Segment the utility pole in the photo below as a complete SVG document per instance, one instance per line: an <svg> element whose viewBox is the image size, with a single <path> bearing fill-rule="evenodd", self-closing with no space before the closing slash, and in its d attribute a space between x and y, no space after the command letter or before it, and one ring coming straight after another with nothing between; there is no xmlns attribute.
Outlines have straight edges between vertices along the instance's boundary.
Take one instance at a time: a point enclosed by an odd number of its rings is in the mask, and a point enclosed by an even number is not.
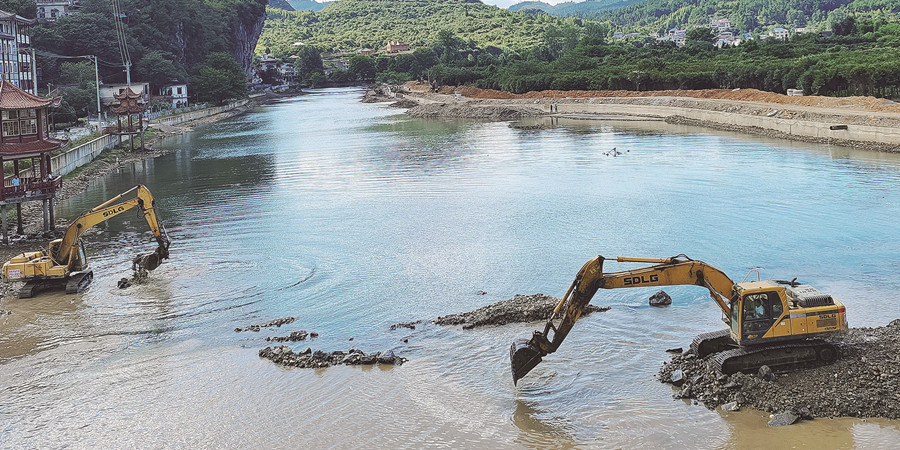
<svg viewBox="0 0 900 450"><path fill-rule="evenodd" d="M98 62L98 57L95 55L93 55L88 58L92 59L95 64L95 82L97 98L98 118L98 127L100 123L101 109L100 92Z"/></svg>

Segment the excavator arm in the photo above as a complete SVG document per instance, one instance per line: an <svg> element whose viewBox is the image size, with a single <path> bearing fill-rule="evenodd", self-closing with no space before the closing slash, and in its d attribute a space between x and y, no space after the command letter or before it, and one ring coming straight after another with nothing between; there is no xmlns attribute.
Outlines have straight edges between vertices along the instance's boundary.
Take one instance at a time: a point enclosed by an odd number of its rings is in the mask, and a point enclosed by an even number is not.
<svg viewBox="0 0 900 450"><path fill-rule="evenodd" d="M146 220L158 244L157 248L153 253L135 258L136 263L141 258L141 264L149 270L155 269L161 260L169 257L168 249L170 244L167 234L157 218L153 196L145 186L139 185L123 193L84 213L68 227L60 241L55 241L50 250L50 254L55 263L61 265L70 265L77 254L77 248L81 235L87 230L96 225L134 208L138 207Z"/></svg>
<svg viewBox="0 0 900 450"><path fill-rule="evenodd" d="M726 299L730 297L735 283L719 269L701 261L693 260L682 254L665 259L617 257L617 262L633 262L656 263L650 266L629 270L607 273L603 273L604 256L599 256L587 262L576 275L575 279L551 315L542 331L535 331L530 339L519 339L512 344L510 351L513 379L515 383L541 362L542 357L557 350L583 312L584 308L599 289L611 289L639 287L679 285L697 285L706 288L723 313L724 317L729 321L731 311Z"/></svg>

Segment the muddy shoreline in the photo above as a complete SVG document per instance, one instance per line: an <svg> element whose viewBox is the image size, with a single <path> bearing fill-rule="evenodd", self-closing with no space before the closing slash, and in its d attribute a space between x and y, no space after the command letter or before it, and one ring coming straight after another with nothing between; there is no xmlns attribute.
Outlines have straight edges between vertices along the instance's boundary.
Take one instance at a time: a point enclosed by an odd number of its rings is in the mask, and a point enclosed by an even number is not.
<svg viewBox="0 0 900 450"><path fill-rule="evenodd" d="M459 87L443 86L434 91L426 84L410 82L399 86L375 86L367 93L364 101L393 101L392 106L407 108L407 115L419 118L472 118L503 121L538 116L584 119L614 120L618 117L630 120L664 120L669 123L699 126L720 130L816 143L824 143L884 152L900 153L900 104L888 100L865 97L839 98L809 96L793 97L750 89L735 90L633 92L627 91L548 91L513 94L465 86Z"/></svg>

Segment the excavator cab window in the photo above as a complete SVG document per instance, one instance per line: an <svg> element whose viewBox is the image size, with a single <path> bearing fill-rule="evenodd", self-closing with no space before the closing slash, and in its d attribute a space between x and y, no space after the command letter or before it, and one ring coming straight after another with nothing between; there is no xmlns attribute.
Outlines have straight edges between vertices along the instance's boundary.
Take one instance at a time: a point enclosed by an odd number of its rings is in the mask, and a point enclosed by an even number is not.
<svg viewBox="0 0 900 450"><path fill-rule="evenodd" d="M744 295L742 305L742 311L743 319L742 324L743 338L761 337L771 327L773 323L781 314L783 311L779 296L774 292L758 292Z"/></svg>

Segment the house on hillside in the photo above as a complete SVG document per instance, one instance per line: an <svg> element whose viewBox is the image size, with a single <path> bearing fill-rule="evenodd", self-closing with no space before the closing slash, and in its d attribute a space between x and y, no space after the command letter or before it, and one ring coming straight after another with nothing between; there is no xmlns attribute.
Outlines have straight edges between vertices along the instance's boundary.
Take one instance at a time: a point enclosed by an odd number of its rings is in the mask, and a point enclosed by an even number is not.
<svg viewBox="0 0 900 450"><path fill-rule="evenodd" d="M717 19L710 22L709 28L713 30L723 31L731 29L731 24L730 20L726 19Z"/></svg>
<svg viewBox="0 0 900 450"><path fill-rule="evenodd" d="M36 95L35 71L30 44L30 38L25 31L36 22L33 20L24 18L12 13L0 11L0 71L4 80L32 95Z"/></svg>
<svg viewBox="0 0 900 450"><path fill-rule="evenodd" d="M369 56L374 55L376 54L376 50L368 48L364 48L357 51L360 55Z"/></svg>
<svg viewBox="0 0 900 450"><path fill-rule="evenodd" d="M410 44L404 43L397 41L399 42L389 42L386 47L386 51L389 53L394 53L406 51L410 51Z"/></svg>
<svg viewBox="0 0 900 450"><path fill-rule="evenodd" d="M173 108L183 107L188 105L187 84L172 84L174 85L163 86L159 91L163 101L171 104Z"/></svg>
<svg viewBox="0 0 900 450"><path fill-rule="evenodd" d="M37 19L42 22L47 21L54 21L62 17L78 12L80 5L79 0L35 0L37 7Z"/></svg>
<svg viewBox="0 0 900 450"><path fill-rule="evenodd" d="M787 40L789 36L789 32L786 28L778 27L773 29L770 35L776 39L783 40Z"/></svg>

